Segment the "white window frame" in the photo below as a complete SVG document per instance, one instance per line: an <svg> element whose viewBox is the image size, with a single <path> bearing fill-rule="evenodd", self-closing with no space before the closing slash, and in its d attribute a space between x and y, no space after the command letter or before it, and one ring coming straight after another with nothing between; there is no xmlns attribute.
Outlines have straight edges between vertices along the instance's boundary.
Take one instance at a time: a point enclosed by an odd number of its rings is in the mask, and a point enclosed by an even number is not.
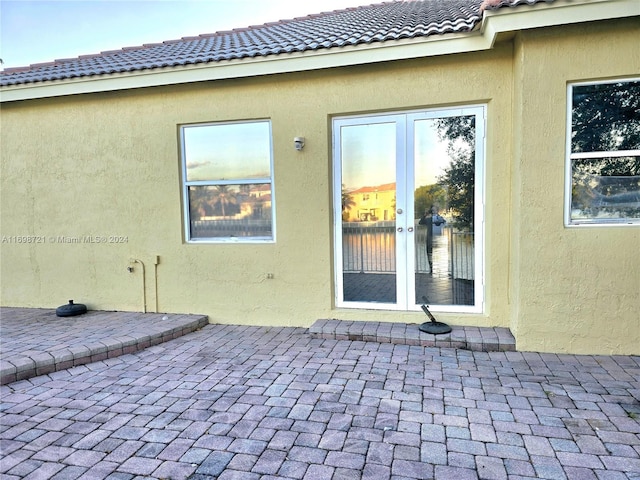
<svg viewBox="0 0 640 480"><path fill-rule="evenodd" d="M573 160L586 159L610 158L636 156L640 156L640 149L636 150L601 151L572 153L572 133L573 125L572 121L573 99L573 88L581 86L609 84L628 82L640 81L640 77L633 77L629 78L619 78L602 81L592 81L572 82L567 84L566 121L566 145L565 150L566 154L565 165L565 198L564 213L565 227L573 227L640 226L640 218L636 219L631 218L609 219L583 219L575 220L571 219L572 200L573 178Z"/></svg>
<svg viewBox="0 0 640 480"><path fill-rule="evenodd" d="M194 123L179 125L179 133L182 193L183 199L183 218L184 238L187 244L230 244L241 243L245 244L268 243L276 243L276 206L274 182L274 167L273 140L271 120L267 119L257 119L253 120ZM205 180L191 181L187 180L187 168L184 132L186 128L223 125L246 124L256 124L263 123L268 124L270 167L270 176L263 178L254 178L226 180ZM271 192L271 236L237 237L202 237L192 238L191 229L189 187L196 186L241 185L249 185L252 184L270 184Z"/></svg>

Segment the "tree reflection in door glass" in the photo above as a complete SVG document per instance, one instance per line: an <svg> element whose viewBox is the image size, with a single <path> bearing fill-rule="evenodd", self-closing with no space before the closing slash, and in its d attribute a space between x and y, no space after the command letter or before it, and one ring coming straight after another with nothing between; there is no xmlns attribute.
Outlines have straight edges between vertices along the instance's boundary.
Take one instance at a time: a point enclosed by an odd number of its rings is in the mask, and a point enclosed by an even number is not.
<svg viewBox="0 0 640 480"><path fill-rule="evenodd" d="M473 227L475 168L475 116L454 116L416 121L414 126L415 164L414 187L414 207L416 228L415 241L415 304L456 305L473 305L475 264Z"/></svg>

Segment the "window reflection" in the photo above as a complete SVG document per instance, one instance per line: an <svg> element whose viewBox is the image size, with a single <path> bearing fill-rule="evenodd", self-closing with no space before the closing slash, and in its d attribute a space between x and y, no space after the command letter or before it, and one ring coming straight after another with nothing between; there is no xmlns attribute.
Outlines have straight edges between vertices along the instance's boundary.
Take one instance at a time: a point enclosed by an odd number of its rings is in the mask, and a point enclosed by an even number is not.
<svg viewBox="0 0 640 480"><path fill-rule="evenodd" d="M343 157L348 160L342 163L342 217L344 222L373 221L393 221L395 217L395 157L396 153L395 132L396 128L395 123L373 124L341 127L341 145Z"/></svg>
<svg viewBox="0 0 640 480"><path fill-rule="evenodd" d="M268 178L270 174L270 140L269 125L266 121L256 123L242 123L211 125L202 125L185 127L183 131L187 181L193 181L203 180L207 181L258 178Z"/></svg>
<svg viewBox="0 0 640 480"><path fill-rule="evenodd" d="M640 149L640 81L622 82L574 86L572 98L573 103L572 114L572 153L583 152L629 150Z"/></svg>
<svg viewBox="0 0 640 480"><path fill-rule="evenodd" d="M576 220L583 219L597 219L602 221L629 218L640 218L640 157L606 157L593 159L579 159L573 161L572 218Z"/></svg>
<svg viewBox="0 0 640 480"><path fill-rule="evenodd" d="M189 187L189 197L191 224L191 238L226 237L252 237L271 236L271 188L269 184L253 184L249 185L225 185Z"/></svg>
<svg viewBox="0 0 640 480"><path fill-rule="evenodd" d="M636 223L640 221L640 80L634 80L571 86L571 138L570 169L571 201L568 216L570 223Z"/></svg>
<svg viewBox="0 0 640 480"><path fill-rule="evenodd" d="M271 167L272 169L270 122L266 121L245 122L182 126L181 131L183 176L187 240L215 240L237 238L260 241L273 239L272 217L273 213Z"/></svg>

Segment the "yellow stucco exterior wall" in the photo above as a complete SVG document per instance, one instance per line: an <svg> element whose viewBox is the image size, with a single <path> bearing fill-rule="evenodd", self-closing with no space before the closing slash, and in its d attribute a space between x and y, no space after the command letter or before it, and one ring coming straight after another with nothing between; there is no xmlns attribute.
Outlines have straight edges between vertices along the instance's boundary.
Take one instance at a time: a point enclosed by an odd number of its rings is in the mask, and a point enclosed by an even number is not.
<svg viewBox="0 0 640 480"><path fill-rule="evenodd" d="M636 20L630 20L549 29L522 33L516 42L515 53L515 151L513 169L512 285L515 291L511 327L517 338L518 349L555 352L639 354L640 348L640 228L636 226L620 226L567 228L563 226L565 167L566 100L567 85L572 82L640 76L640 50L637 43L640 26Z"/></svg>
<svg viewBox="0 0 640 480"><path fill-rule="evenodd" d="M301 73L8 103L2 105L1 153L2 157L2 237L32 236L33 243L4 242L1 246L2 306L55 307L72 298L92 309L205 313L213 323L308 326L318 318L330 318L423 323L423 312L335 309L333 299L331 118L339 115L487 104L485 239L485 311L481 314L439 314L450 324L511 327L519 349L579 353L640 353L639 271L640 228L567 229L563 225L566 94L567 81L636 74L640 68L629 61L631 54L611 55L612 48L625 53L634 49L637 30L634 22L602 22L601 26L533 31L498 44L490 51ZM178 128L180 124L268 118L272 124L276 202L276 242L271 244L188 244L184 242ZM303 152L295 151L291 142L296 135L307 138ZM107 243L87 243L86 237L107 237Z"/></svg>

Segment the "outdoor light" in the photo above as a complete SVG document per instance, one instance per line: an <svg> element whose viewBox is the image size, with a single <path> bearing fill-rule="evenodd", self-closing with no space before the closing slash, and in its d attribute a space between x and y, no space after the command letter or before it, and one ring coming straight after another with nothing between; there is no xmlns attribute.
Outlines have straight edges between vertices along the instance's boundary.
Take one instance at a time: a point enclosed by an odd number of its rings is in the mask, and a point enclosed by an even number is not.
<svg viewBox="0 0 640 480"><path fill-rule="evenodd" d="M294 146L296 150L301 151L303 148L305 144L305 138L303 137L295 137L294 140Z"/></svg>

